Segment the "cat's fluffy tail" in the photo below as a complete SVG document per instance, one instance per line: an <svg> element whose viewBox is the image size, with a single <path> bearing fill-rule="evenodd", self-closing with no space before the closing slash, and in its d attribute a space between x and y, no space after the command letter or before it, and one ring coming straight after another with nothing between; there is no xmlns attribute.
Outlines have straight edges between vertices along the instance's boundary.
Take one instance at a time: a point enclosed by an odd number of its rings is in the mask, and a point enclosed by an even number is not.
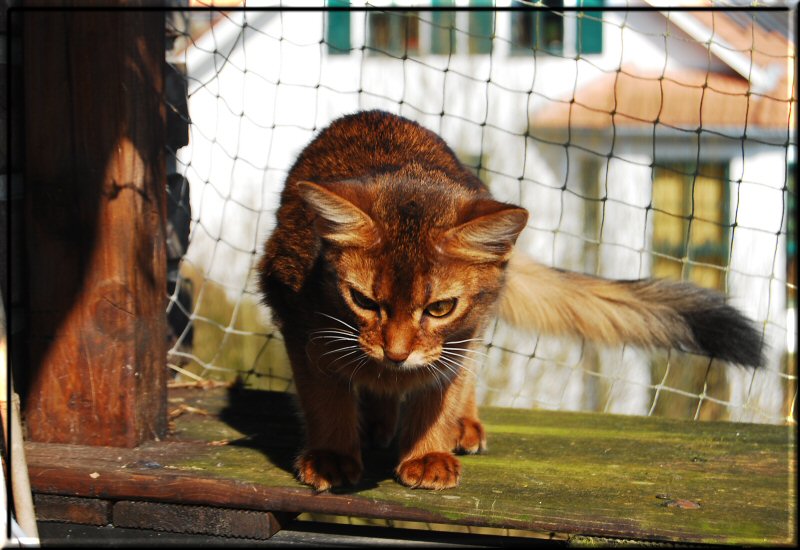
<svg viewBox="0 0 800 550"><path fill-rule="evenodd" d="M544 333L580 336L588 340L610 344L627 343L647 348L658 347L674 348L709 355L725 361L750 366L763 365L762 336L752 322L726 303L723 294L686 283L654 279L623 281L610 280L546 267L516 252L509 261L505 286L500 298L499 311L501 318L515 326Z"/></svg>

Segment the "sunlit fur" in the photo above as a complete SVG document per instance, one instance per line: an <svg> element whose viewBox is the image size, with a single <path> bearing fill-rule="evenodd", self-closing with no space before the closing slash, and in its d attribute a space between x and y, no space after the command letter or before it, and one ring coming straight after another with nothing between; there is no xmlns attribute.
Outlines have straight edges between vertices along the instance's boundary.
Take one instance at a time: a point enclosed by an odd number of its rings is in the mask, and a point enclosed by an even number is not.
<svg viewBox="0 0 800 550"><path fill-rule="evenodd" d="M414 487L443 488L457 485L461 467L452 452L477 452L485 448L485 436L476 413L473 374L480 362L479 337L492 316L503 281L503 273L515 240L527 221L526 210L493 200L484 185L460 163L441 139L411 121L374 111L342 118L323 131L301 154L287 179L275 229L259 266L260 286L284 336L306 425L306 446L295 463L300 480L320 490L358 480L361 470L361 438L385 446L397 437L400 455L396 473L401 482Z"/></svg>
<svg viewBox="0 0 800 550"><path fill-rule="evenodd" d="M259 286L285 339L306 427L306 443L295 463L299 480L319 490L359 481L362 470L362 439L384 447L396 439L400 454L395 474L401 483L414 487L441 489L457 485L462 470L453 452L480 453L487 445L475 403L475 371L481 359L478 343L499 302L501 315L519 326L557 333L570 333L601 341L716 351L709 321L721 318L721 328L733 326L743 332L748 346L758 334L718 295L686 285L647 281L615 282L549 269L512 254L514 242L529 218L525 209L495 201L477 177L461 165L446 144L433 133L408 120L376 110L343 117L321 132L301 153L286 180L275 228L259 265ZM759 345L752 351L733 356L753 358L761 354Z"/></svg>
<svg viewBox="0 0 800 550"><path fill-rule="evenodd" d="M500 300L499 313L507 321L519 327L549 334L569 334L608 344L632 344L645 348L664 347L711 355L719 359L747 366L758 367L764 363L761 334L750 321L725 302L724 295L686 283L655 279L623 281L611 280L548 268L520 254L513 254L509 265L506 283Z"/></svg>

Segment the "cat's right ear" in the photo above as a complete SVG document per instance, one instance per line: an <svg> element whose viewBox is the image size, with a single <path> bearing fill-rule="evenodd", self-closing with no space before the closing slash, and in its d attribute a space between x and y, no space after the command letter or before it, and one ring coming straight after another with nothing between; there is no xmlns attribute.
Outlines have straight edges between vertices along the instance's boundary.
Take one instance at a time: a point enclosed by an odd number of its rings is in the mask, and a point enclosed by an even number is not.
<svg viewBox="0 0 800 550"><path fill-rule="evenodd" d="M307 181L297 183L298 192L307 205L317 214L316 229L322 238L343 247L368 247L376 243L378 239L378 232L375 224L369 216L351 202L327 187Z"/></svg>
<svg viewBox="0 0 800 550"><path fill-rule="evenodd" d="M473 204L472 218L458 226L445 232L436 247L447 255L475 262L495 262L508 260L517 238L526 225L529 213L524 209L513 205L491 200L480 200Z"/></svg>

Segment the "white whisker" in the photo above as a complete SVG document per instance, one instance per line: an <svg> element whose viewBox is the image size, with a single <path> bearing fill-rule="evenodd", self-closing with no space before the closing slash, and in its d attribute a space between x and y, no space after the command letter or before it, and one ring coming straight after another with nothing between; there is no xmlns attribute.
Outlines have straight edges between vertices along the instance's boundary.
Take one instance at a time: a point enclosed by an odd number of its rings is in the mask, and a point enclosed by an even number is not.
<svg viewBox="0 0 800 550"><path fill-rule="evenodd" d="M484 352L468 348L464 348L447 346L443 346L443 349L451 351L456 351L477 354L488 358L488 354L484 353Z"/></svg>
<svg viewBox="0 0 800 550"><path fill-rule="evenodd" d="M310 339L309 341L313 341L321 339L329 340L326 344L333 342L349 341L347 342L357 342L360 340L357 338L351 337L329 336L323 335L321 336L317 336Z"/></svg>
<svg viewBox="0 0 800 550"><path fill-rule="evenodd" d="M473 361L477 360L475 357L467 355L462 352L453 351L448 348L442 348L440 353L446 354L450 356L473 360Z"/></svg>
<svg viewBox="0 0 800 550"><path fill-rule="evenodd" d="M442 365L455 367L457 369L463 369L468 372L473 373L472 369L468 367L462 363L458 362L453 359L448 357L440 356L437 361L441 361ZM453 371L451 370L454 374L458 374L457 371Z"/></svg>
<svg viewBox="0 0 800 550"><path fill-rule="evenodd" d="M335 331L332 330L328 331L316 331L309 334L309 336L317 337L322 336L330 336L353 337L358 337L358 334L342 330L341 331L337 330Z"/></svg>
<svg viewBox="0 0 800 550"><path fill-rule="evenodd" d="M335 317L322 312L317 311L316 313L322 315L340 323L357 333L360 331L358 329L339 319Z"/></svg>
<svg viewBox="0 0 800 550"><path fill-rule="evenodd" d="M488 357L484 358L464 355L463 353L450 351L446 349L441 349L441 356L445 356L452 359L460 361L466 361L474 365L481 366L483 363L481 359L488 359Z"/></svg>
<svg viewBox="0 0 800 550"><path fill-rule="evenodd" d="M338 372L344 369L350 365L363 358L359 355L354 358L343 365L337 368L335 372ZM337 358L334 363L339 360L343 358L357 352L350 352L344 356ZM370 358L362 351L361 354L368 359Z"/></svg>
<svg viewBox="0 0 800 550"><path fill-rule="evenodd" d="M468 339L456 341L446 341L444 345L455 344L470 342L483 342L484 338L470 338L472 339Z"/></svg>
<svg viewBox="0 0 800 550"><path fill-rule="evenodd" d="M351 331L347 331L342 329L324 329L322 330L317 330L310 333L311 336L324 335L343 336L356 337L359 335Z"/></svg>
<svg viewBox="0 0 800 550"><path fill-rule="evenodd" d="M469 361L477 365L481 365L481 362L476 359L476 358L459 354L453 352L449 352L442 349L440 357L445 356L450 359L454 360L458 359L459 360Z"/></svg>
<svg viewBox="0 0 800 550"><path fill-rule="evenodd" d="M321 358L332 353L347 351L352 350L360 350L360 346L346 346L341 348L337 348L333 350L328 351L320 355L319 358Z"/></svg>
<svg viewBox="0 0 800 550"><path fill-rule="evenodd" d="M354 377L359 370L369 361L369 357L365 355L361 360L355 367L351 375L348 383L348 387L349 391L352 391L352 382Z"/></svg>
<svg viewBox="0 0 800 550"><path fill-rule="evenodd" d="M454 375L458 375L460 369L463 368L467 370L463 365L458 364L440 357L437 361L446 369Z"/></svg>
<svg viewBox="0 0 800 550"><path fill-rule="evenodd" d="M433 379L439 389L440 393L440 398L443 402L443 386L438 376L439 372L438 369L434 368L430 362L424 365L429 372L433 375Z"/></svg>
<svg viewBox="0 0 800 550"><path fill-rule="evenodd" d="M360 350L353 350L338 357L328 364L328 368L330 368L338 362L347 357L351 356L355 354L358 354ZM362 356L356 355L355 358L344 365L335 369L335 372L338 372L347 367L348 365L357 360Z"/></svg>

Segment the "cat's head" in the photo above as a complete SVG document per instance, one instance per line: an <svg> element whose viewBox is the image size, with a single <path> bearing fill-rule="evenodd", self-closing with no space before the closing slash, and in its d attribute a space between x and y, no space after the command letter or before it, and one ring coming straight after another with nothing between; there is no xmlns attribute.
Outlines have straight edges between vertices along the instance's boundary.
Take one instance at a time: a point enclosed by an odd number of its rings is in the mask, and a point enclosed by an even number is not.
<svg viewBox="0 0 800 550"><path fill-rule="evenodd" d="M365 180L324 184L302 182L297 184L299 194L314 213L316 231L323 243L326 263L336 292L345 306L347 318L342 320L353 328L350 335L365 354L385 367L409 370L430 366L454 372L470 353L465 350L493 313L493 307L502 284L503 271L519 233L525 226L529 214L522 208L493 200L485 193L455 185L442 173L416 169L378 176ZM348 332L342 322L337 328Z"/></svg>

